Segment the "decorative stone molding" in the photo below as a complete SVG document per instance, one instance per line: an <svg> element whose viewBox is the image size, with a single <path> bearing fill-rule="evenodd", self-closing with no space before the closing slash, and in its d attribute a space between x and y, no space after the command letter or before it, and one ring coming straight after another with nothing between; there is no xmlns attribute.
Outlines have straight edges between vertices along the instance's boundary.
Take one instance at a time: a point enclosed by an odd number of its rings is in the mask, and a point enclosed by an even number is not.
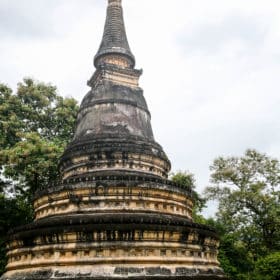
<svg viewBox="0 0 280 280"><path fill-rule="evenodd" d="M7 272L2 276L1 280L146 280L176 279L211 280L226 279L217 259L219 238L212 228L192 222L192 214L194 203L193 193L190 186L181 186L167 180L171 165L161 146L155 142L150 121L151 117L141 88L138 83L142 71L134 69L135 59L128 45L124 24L121 0L109 0L103 38L98 52L94 59L94 63L97 69L88 82L91 89L83 100L79 111L74 139L66 149L60 161L61 181L54 186L38 190L34 198L35 219L32 223L10 231L7 240L8 259Z"/></svg>

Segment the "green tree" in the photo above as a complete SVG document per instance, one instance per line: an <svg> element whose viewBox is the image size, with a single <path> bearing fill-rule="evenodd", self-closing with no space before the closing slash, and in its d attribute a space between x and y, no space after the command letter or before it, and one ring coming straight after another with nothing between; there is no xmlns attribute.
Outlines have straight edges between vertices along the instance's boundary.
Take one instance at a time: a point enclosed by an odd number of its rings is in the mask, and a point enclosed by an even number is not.
<svg viewBox="0 0 280 280"><path fill-rule="evenodd" d="M6 263L4 245L8 230L13 227L30 222L33 216L32 211L31 199L34 192L40 188L48 187L59 179L59 173L57 167L59 159L67 145L73 136L74 130L74 126L78 109L77 101L72 98L64 98L58 95L55 87L51 85L35 81L31 79L24 79L22 83L19 83L15 93L6 85L0 84L0 276L3 271Z"/></svg>
<svg viewBox="0 0 280 280"><path fill-rule="evenodd" d="M232 279L253 279L253 272L255 264L258 260L269 253L280 250L280 165L278 160L269 157L254 150L247 150L244 156L240 157L231 157L225 158L221 157L215 160L213 164L210 168L211 172L211 186L207 188L205 192L207 199L218 200L219 204L216 222L223 225L224 229L221 242L221 263L226 266L226 261L230 266L227 271L232 277ZM244 268L237 260L241 258L247 264Z"/></svg>
<svg viewBox="0 0 280 280"><path fill-rule="evenodd" d="M180 171L179 172L171 174L171 180L176 183L184 187L189 188L192 190L194 201L193 218L195 222L200 223L204 223L205 221L201 214L200 213L205 206L205 199L202 198L195 189L196 187L195 178L193 174L189 172L185 171L184 172Z"/></svg>
<svg viewBox="0 0 280 280"><path fill-rule="evenodd" d="M204 223L210 226L216 230L220 238L220 245L219 250L218 259L225 273L233 280L249 280L248 275L253 272L254 266L254 261L243 244L239 240L238 235L228 232L228 226L218 220L213 218L208 218L210 219L205 219Z"/></svg>
<svg viewBox="0 0 280 280"><path fill-rule="evenodd" d="M6 258L6 251L5 244L8 230L14 227L25 224L31 221L33 216L31 204L27 201L24 197L18 196L14 198L8 198L1 194L0 195L0 276L4 271L6 264L7 259Z"/></svg>
<svg viewBox="0 0 280 280"><path fill-rule="evenodd" d="M276 280L280 279L280 252L276 252L268 255L258 260L256 264L255 275L255 280Z"/></svg>
<svg viewBox="0 0 280 280"><path fill-rule="evenodd" d="M57 166L58 161L66 145L73 135L74 129L74 125L78 108L76 100L72 98L64 98L58 95L55 87L49 84L37 82L31 79L24 79L23 83L19 83L16 93L14 95L11 89L4 85L0 85L0 165L2 168L2 175L9 179L13 180L15 191L20 193L28 191L31 195L39 188L46 187L56 181L59 177Z"/></svg>

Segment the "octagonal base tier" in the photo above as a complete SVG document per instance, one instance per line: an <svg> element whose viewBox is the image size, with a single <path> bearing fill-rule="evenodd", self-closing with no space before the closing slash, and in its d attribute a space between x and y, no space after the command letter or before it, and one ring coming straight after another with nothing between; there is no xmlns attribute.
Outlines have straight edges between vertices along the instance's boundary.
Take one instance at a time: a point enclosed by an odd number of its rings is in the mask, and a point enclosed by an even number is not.
<svg viewBox="0 0 280 280"><path fill-rule="evenodd" d="M95 173L96 177L88 175L83 177L79 176L68 180L62 185L42 190L38 192L34 200L35 219L38 220L44 218L64 215L75 214L138 213L149 215L151 213L168 214L183 217L192 220L193 199L191 189L179 186L170 181L152 177L142 177L141 174L134 173L134 175L124 173L121 177L119 174L107 176Z"/></svg>
<svg viewBox="0 0 280 280"><path fill-rule="evenodd" d="M1 280L62 279L142 279L226 279L217 260L218 237L214 231L207 227L193 223L185 218L156 213L144 214L107 213L105 214L80 214L45 218L23 227L19 228L12 232L8 244L8 260L7 271Z"/></svg>

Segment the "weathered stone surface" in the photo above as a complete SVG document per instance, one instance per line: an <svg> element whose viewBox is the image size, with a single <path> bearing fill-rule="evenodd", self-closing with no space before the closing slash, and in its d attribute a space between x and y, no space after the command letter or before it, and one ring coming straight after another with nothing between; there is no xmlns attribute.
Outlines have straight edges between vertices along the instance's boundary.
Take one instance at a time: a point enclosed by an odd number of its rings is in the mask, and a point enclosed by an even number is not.
<svg viewBox="0 0 280 280"><path fill-rule="evenodd" d="M100 57L111 54L116 54L125 56L129 59L132 66L135 64L135 59L132 53L131 53L126 34L123 16L123 12L121 4L121 0L115 1L109 0L107 11L107 15L104 30L104 32L101 44L97 54L96 55L94 61L95 66L98 67L99 63Z"/></svg>
<svg viewBox="0 0 280 280"><path fill-rule="evenodd" d="M170 162L160 146L157 143L146 140L140 137L132 136L123 136L120 134L106 134L101 135L89 134L74 141L69 145L61 159L60 165L60 169L63 175L63 180L80 176L84 176L90 174L97 176L96 174L107 176L113 175L129 174L132 176L142 174L141 176L146 177L153 175L162 178L167 178L170 167Z"/></svg>
<svg viewBox="0 0 280 280"><path fill-rule="evenodd" d="M186 280L222 280L226 279L221 272L216 272L215 271L216 275L203 271L196 270L196 273L193 273L193 269L185 269L186 274L178 274L164 273L166 272L170 272L170 270L166 268L156 268L145 269L125 268L116 268L116 271L143 271L143 273L133 273L121 274L117 273L109 277L104 276L100 276L84 275L72 273L59 273L55 272L45 271L33 273L23 273L9 277L4 277L0 280L56 280L60 279L69 280L104 280L115 279L122 280L126 279L133 280L159 280L163 279ZM162 274L154 274L150 275L149 271L157 272L165 272ZM48 277L45 276L48 275Z"/></svg>
<svg viewBox="0 0 280 280"><path fill-rule="evenodd" d="M118 85L108 81L100 84L89 92L83 100L78 118L77 127L75 135L75 140L88 134L96 134L117 133L133 135L150 139L148 140L153 141L153 134L150 122L150 114L141 89Z"/></svg>
<svg viewBox="0 0 280 280"><path fill-rule="evenodd" d="M226 279L219 265L217 258L219 239L214 229L192 222L193 197L191 187L179 186L167 180L171 165L161 146L155 142L151 125L151 116L138 81L142 71L134 69L135 60L130 50L126 36L123 20L121 0L108 0L107 17L102 42L94 61L97 69L88 82L91 89L82 102L77 121L76 132L74 138L65 151L60 162L60 170L63 178L59 184L38 191L34 198L35 219L33 223L10 231L7 244L8 252L8 260L7 271L0 280L62 280L157 279L182 279L211 280Z"/></svg>

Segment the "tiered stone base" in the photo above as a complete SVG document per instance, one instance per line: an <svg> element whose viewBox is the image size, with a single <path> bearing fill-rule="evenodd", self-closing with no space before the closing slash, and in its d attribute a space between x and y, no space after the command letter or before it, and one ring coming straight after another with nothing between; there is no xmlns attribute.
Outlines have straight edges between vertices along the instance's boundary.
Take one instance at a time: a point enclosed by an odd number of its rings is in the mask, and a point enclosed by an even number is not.
<svg viewBox="0 0 280 280"><path fill-rule="evenodd" d="M195 224L183 218L156 214L144 215L140 214L112 214L78 215L43 219L21 229L13 235L13 240L9 245L7 273L1 280L34 279L142 279L160 279L164 278L185 279L225 279L216 258L217 252L217 238L214 232L206 227Z"/></svg>
<svg viewBox="0 0 280 280"><path fill-rule="evenodd" d="M34 202L36 218L34 222L11 232L8 243L8 259L7 272L0 280L36 280L61 279L65 280L122 279L225 279L222 271L217 260L217 251L219 240L214 230L205 226L193 223L191 216L192 200L190 191L175 185L168 181L154 178L130 177L107 176L106 178L96 177L87 177L74 179L65 185L40 192Z"/></svg>

